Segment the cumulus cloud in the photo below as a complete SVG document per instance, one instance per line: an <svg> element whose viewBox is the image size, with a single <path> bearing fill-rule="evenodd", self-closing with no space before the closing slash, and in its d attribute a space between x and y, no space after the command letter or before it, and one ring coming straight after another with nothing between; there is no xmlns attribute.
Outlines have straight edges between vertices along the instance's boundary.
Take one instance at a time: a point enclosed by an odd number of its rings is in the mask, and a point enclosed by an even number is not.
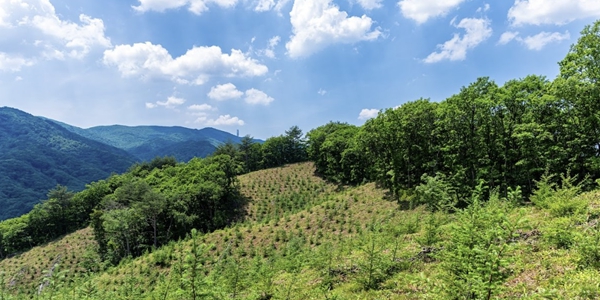
<svg viewBox="0 0 600 300"><path fill-rule="evenodd" d="M274 99L263 92L259 90L253 88L248 90L245 93L245 99L246 103L255 105L256 104L267 105L271 103Z"/></svg>
<svg viewBox="0 0 600 300"><path fill-rule="evenodd" d="M502 34L497 44L504 45L510 42L519 36L519 32L517 32L507 31Z"/></svg>
<svg viewBox="0 0 600 300"><path fill-rule="evenodd" d="M358 117L359 120L365 120L373 118L377 116L379 112L379 110L377 109L362 109Z"/></svg>
<svg viewBox="0 0 600 300"><path fill-rule="evenodd" d="M425 23L427 21L432 18L446 15L451 10L459 6L459 5L466 0L403 0L398 2L401 12L405 18L411 19L415 21L419 24Z"/></svg>
<svg viewBox="0 0 600 300"><path fill-rule="evenodd" d="M328 93L326 92L328 91L321 89L320 89L316 92L320 95L323 96Z"/></svg>
<svg viewBox="0 0 600 300"><path fill-rule="evenodd" d="M534 25L551 24L562 25L579 19L592 18L600 18L600 1L596 0L515 0L514 5L509 9L508 18L512 25L516 26L529 24Z"/></svg>
<svg viewBox="0 0 600 300"><path fill-rule="evenodd" d="M375 9L380 8L382 7L382 3L381 5L382 0L357 0L357 2L363 9L367 10L371 10Z"/></svg>
<svg viewBox="0 0 600 300"><path fill-rule="evenodd" d="M488 19L470 18L464 18L455 27L464 29L466 33L462 36L455 34L453 38L443 44L439 45L440 51L431 53L428 57L424 59L424 63L435 63L444 60L456 61L466 59L467 50L472 49L489 38L492 34L492 30Z"/></svg>
<svg viewBox="0 0 600 300"><path fill-rule="evenodd" d="M212 87L209 93L207 94L209 98L214 100L221 101L232 99L240 98L243 94L243 92L239 91L234 84L230 83L219 85Z"/></svg>
<svg viewBox="0 0 600 300"><path fill-rule="evenodd" d="M80 59L86 56L94 47L107 48L112 46L109 38L105 36L105 29L103 20L80 14L78 23L62 19L57 15L54 7L49 0L13 0L9 1L0 1L0 26L6 30L16 32L21 28L28 28L27 35L19 34L13 35L21 37L14 43L20 43L19 52L39 53L39 56L45 59L64 59L68 57ZM35 39L36 43L23 43L28 39ZM29 62L34 62L34 59L28 59ZM26 49L29 45L33 49Z"/></svg>
<svg viewBox="0 0 600 300"><path fill-rule="evenodd" d="M381 34L379 29L371 29L373 23L372 19L364 15L360 17L353 16L349 17L347 13L341 10L330 0L296 0L290 13L293 34L286 46L289 56L293 58L308 56L332 44L341 43L349 44L361 41L368 41L377 39Z"/></svg>
<svg viewBox="0 0 600 300"><path fill-rule="evenodd" d="M160 106L171 109L175 108L185 103L186 101L185 99L176 97L175 96L171 96L167 98L167 101L158 101L154 103L148 103L150 102L145 103L146 107L150 109L155 108Z"/></svg>
<svg viewBox="0 0 600 300"><path fill-rule="evenodd" d="M103 64L110 66L116 66L124 77L139 77L144 78L165 77L181 84L191 84L200 85L205 83L211 76L246 77L261 76L268 72L268 68L240 51L232 49L230 54L222 53L221 48L217 46L203 47L194 47L175 59L160 45L155 45L149 42L130 45L119 45L112 49L104 51Z"/></svg>
<svg viewBox="0 0 600 300"><path fill-rule="evenodd" d="M69 56L77 58L81 58L88 54L91 48L97 46L104 48L108 48L112 46L110 41L104 34L105 28L102 20L93 18L83 14L79 15L80 25L67 21L60 20L55 14L51 14L43 16L34 16L31 22L32 25L47 35L62 41L65 48L64 53Z"/></svg>
<svg viewBox="0 0 600 300"><path fill-rule="evenodd" d="M233 7L237 4L237 0L139 0L139 6L132 6L136 11L140 12L155 11L159 12L163 12L170 9L175 9L186 6L189 11L197 15L199 15L208 10L208 6L213 4L223 8L229 8Z"/></svg>
<svg viewBox="0 0 600 300"><path fill-rule="evenodd" d="M8 71L15 72L20 71L22 67L32 66L35 62L31 59L27 59L17 55L10 55L6 53L0 52L0 71Z"/></svg>
<svg viewBox="0 0 600 300"><path fill-rule="evenodd" d="M228 114L226 115L221 115L216 119L209 119L205 117L202 117L197 120L198 123L203 123L210 126L228 126L237 125L242 126L246 123L245 122L237 117L233 117Z"/></svg>
<svg viewBox="0 0 600 300"><path fill-rule="evenodd" d="M538 34L533 36L528 36L521 40L526 46L530 50L540 50L544 48L547 44L555 42L559 42L565 40L570 40L570 35L568 31L562 34L558 32L552 32L554 33L546 32L542 32Z"/></svg>

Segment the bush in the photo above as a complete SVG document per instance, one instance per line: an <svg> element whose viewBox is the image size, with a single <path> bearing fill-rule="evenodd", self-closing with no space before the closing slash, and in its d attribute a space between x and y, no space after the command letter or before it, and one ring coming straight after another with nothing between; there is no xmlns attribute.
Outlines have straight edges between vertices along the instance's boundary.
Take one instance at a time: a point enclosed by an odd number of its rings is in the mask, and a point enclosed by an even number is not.
<svg viewBox="0 0 600 300"><path fill-rule="evenodd" d="M536 189L530 199L538 207L549 210L552 216L557 217L564 217L584 213L588 206L588 203L585 198L577 197L581 192L582 188L581 183L575 184L576 180L576 177L571 177L568 173L565 175L561 175L561 182L560 186L553 182L552 181L553 176L547 175L543 175L541 179L536 182Z"/></svg>
<svg viewBox="0 0 600 300"><path fill-rule="evenodd" d="M547 227L544 229L542 229L542 234L543 238L551 247L564 249L568 249L572 246L575 241L574 225L572 220L567 217L562 217L551 220Z"/></svg>
<svg viewBox="0 0 600 300"><path fill-rule="evenodd" d="M424 174L421 178L423 183L416 187L416 194L415 205L425 205L429 211L449 211L453 210L458 201L456 192L452 186L446 179L445 174L437 173L434 177Z"/></svg>
<svg viewBox="0 0 600 300"><path fill-rule="evenodd" d="M439 254L444 272L442 278L445 283L443 288L449 299L490 299L501 292L504 286L504 282L510 273L509 265L514 245L510 241L516 237L516 232L521 224L521 218L512 220L507 217L511 209L510 204L500 200L496 193L492 193L489 202L483 205L478 198L474 197L472 204L458 213L457 220L449 233L450 239L444 250Z"/></svg>
<svg viewBox="0 0 600 300"><path fill-rule="evenodd" d="M577 247L577 251L579 255L579 258L577 262L578 267L583 269L586 268L594 268L600 270L600 231L599 224L596 224L587 235L584 235L579 242Z"/></svg>

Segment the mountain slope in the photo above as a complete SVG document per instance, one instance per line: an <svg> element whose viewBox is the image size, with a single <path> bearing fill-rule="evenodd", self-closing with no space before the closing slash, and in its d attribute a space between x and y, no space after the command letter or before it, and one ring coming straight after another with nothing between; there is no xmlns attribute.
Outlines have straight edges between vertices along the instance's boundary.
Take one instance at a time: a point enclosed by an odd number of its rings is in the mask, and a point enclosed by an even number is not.
<svg viewBox="0 0 600 300"><path fill-rule="evenodd" d="M29 211L34 204L45 198L46 193L58 184L64 185L73 190L80 190L84 188L85 184L108 177L112 172L123 172L135 162L135 158L123 150L83 137L65 129L55 123L12 108L2 107L0 111L0 208L0 220L18 216Z"/></svg>
<svg viewBox="0 0 600 300"><path fill-rule="evenodd" d="M463 299L465 289L451 290L459 284L483 279L485 289L494 284L493 289L482 298L470 293L472 299L599 299L600 271L597 264L600 206L600 191L566 196L564 188L551 189L545 196L554 201L563 196L567 207L578 202L582 210L566 212L565 216L554 216L551 209L528 205L518 205L492 195L487 204L451 213L430 212L421 207L411 210L400 210L398 203L387 199L386 192L372 183L354 187L337 187L313 175L315 169L312 162L253 172L239 177L241 191L250 201L245 221L227 228L203 234L197 233L142 256L105 269L93 251L96 246L90 229L81 230L56 241L0 262L0 297L5 284L5 296L15 295L18 299L35 297L40 284L56 262L60 262L60 274L50 278L51 283L40 296L61 299L191 299L193 295L208 295L215 299ZM497 270L491 276L479 277L489 268ZM501 230L509 230L508 238L498 238ZM473 268L463 274L464 266Z"/></svg>
<svg viewBox="0 0 600 300"><path fill-rule="evenodd" d="M104 126L100 126L84 129L57 122L58 124L71 131L86 137L124 150L141 160L147 161L156 157L173 156L179 161L187 161L194 157L205 157L211 154L218 146L230 141L234 143L238 143L243 139L229 133L212 128L194 129L182 127L146 126L126 126L120 125Z"/></svg>

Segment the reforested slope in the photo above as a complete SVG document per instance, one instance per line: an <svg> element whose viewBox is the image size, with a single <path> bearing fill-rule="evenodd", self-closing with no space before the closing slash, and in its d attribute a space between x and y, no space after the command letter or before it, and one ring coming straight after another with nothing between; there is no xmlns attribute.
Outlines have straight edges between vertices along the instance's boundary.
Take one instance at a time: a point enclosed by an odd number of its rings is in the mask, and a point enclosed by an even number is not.
<svg viewBox="0 0 600 300"><path fill-rule="evenodd" d="M532 198L536 206L520 206L512 199L502 198L493 193L488 199L474 193L469 208L454 213L432 212L422 207L411 210L401 210L397 202L388 200L388 191L369 184L353 187L336 187L313 175L314 167L310 162L254 172L240 177L241 189L250 202L247 219L236 225L204 234L194 231L184 240L170 243L152 252L101 271L103 265L91 251L94 247L85 231L77 232L57 242L0 262L0 268L5 271L6 294L33 295L44 278L40 269L50 270L57 257L62 260L61 275L50 278L52 283L43 293L53 293L59 300L73 297L93 299L127 299L134 298L187 299L204 295L219 299L330 299L334 298L387 299L434 299L463 298L486 299L488 294L505 299L570 298L593 299L597 297L600 274L595 256L600 250L594 241L599 235L597 227L600 203L597 192L578 195L579 187L571 185L568 177L562 180L563 186L555 186L547 181L539 182ZM304 196L309 196L311 202L302 207L295 203ZM58 255L55 249L68 249L67 255Z"/></svg>

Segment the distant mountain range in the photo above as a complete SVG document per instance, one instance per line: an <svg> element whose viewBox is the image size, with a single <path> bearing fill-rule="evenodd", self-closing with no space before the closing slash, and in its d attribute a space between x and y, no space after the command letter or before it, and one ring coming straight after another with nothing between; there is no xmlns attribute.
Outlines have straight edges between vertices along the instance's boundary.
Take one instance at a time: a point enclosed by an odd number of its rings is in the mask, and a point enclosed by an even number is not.
<svg viewBox="0 0 600 300"><path fill-rule="evenodd" d="M193 129L183 127L137 126L132 127L119 125L91 127L87 129L83 129L59 122L55 122L70 131L82 136L126 151L140 160L145 161L150 160L158 156L173 156L179 161L187 162L194 157L205 157L213 153L217 146L229 141L235 143L239 143L242 138L213 128Z"/></svg>
<svg viewBox="0 0 600 300"><path fill-rule="evenodd" d="M138 126L132 127L116 125L95 127L84 129L41 117L37 117L16 109L0 106L0 220L18 216L30 211L36 203L46 198L46 193L58 184L64 185L75 191L82 190L87 183L106 178L113 172L122 173L136 162L147 161L159 156L173 156L179 161L187 161L194 157L205 157L213 153L217 146L229 141L237 144L242 138L213 128L195 129L180 127Z"/></svg>

